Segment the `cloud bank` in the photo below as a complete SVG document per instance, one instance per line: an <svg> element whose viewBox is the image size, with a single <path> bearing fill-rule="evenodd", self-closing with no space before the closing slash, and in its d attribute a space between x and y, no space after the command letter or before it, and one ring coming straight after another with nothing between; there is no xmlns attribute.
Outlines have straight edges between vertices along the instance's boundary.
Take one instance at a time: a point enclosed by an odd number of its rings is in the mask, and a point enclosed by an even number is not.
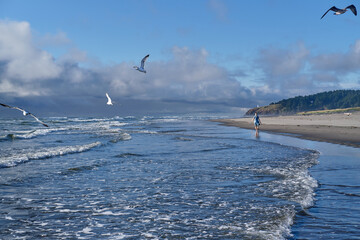
<svg viewBox="0 0 360 240"><path fill-rule="evenodd" d="M264 86L259 90L272 89L280 95L286 97L290 97L298 95L307 95L323 91L333 90L341 88L341 83L348 75L358 76L360 68L360 39L355 44L350 46L348 51L344 53L321 54L317 55L311 54L311 49L301 42L287 48L270 47L259 51L258 57L255 61L254 65L263 72L262 82ZM352 82L352 87L357 88L360 87L355 78Z"/></svg>
<svg viewBox="0 0 360 240"><path fill-rule="evenodd" d="M61 73L61 68L54 61L51 55L45 51L35 48L32 42L31 32L29 23L23 22L1 21L0 24L0 53L1 73L0 92L4 93L9 92L20 96L43 95L47 94L48 90L42 87L42 82L55 78Z"/></svg>
<svg viewBox="0 0 360 240"><path fill-rule="evenodd" d="M300 42L286 48L270 47L259 50L257 57L253 59L252 68L261 73L260 86L246 87L241 84L242 76L248 78L251 74L239 69L231 71L209 61L210 55L206 49L190 49L186 47L174 46L171 50L170 59L166 61L157 61L149 59L146 64L147 74L139 73L132 68L135 63L131 61L106 66L102 65L88 64L91 68L83 66L92 61L85 52L71 47L66 54L55 59L50 53L38 47L49 44L56 45L64 45L70 42L65 33L60 32L55 35L45 35L36 45L29 22L5 21L0 21L0 93L3 100L7 98L23 98L40 97L53 101L67 100L71 106L70 99L81 99L82 104L92 104L99 99L103 99L105 92L109 92L112 98L140 101L169 102L203 104L213 104L231 107L252 107L258 104L264 104L284 98L340 88L342 79L337 76L356 75L360 69L360 40L356 41L345 53L337 53L313 55L311 50L304 43ZM354 81L354 87L359 86L359 82ZM234 75L234 71L243 73Z"/></svg>
<svg viewBox="0 0 360 240"><path fill-rule="evenodd" d="M141 100L162 100L196 102L226 102L241 98L246 99L251 91L244 87L223 68L208 62L208 53L205 49L191 50L185 47L172 47L171 52L172 58L166 62L158 61L147 61L146 66L148 73L144 74L138 72L133 69L134 62L124 62L109 66L101 66L90 68L80 67L81 63L88 61L86 53L76 49L72 49L65 55L55 59L47 52L36 47L33 41L30 24L26 22L0 21L0 93L21 97L42 96L46 97L89 96L98 97L103 96L105 92L109 92L113 97L117 97ZM53 37L46 35L44 39L60 39L63 43L68 38L63 33Z"/></svg>

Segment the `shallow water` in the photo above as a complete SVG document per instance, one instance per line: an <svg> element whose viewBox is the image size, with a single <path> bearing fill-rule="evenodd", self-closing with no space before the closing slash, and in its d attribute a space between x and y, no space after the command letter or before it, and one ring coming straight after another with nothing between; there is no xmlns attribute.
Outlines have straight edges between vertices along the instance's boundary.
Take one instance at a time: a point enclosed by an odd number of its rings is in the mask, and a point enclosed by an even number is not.
<svg viewBox="0 0 360 240"><path fill-rule="evenodd" d="M315 201L313 206L295 217L295 221L291 228L293 236L289 239L360 239L360 209L358 205L360 194L360 188L359 184L360 180L360 149L351 147L323 142L310 141L277 134L271 134L264 132L260 132L260 138L255 138L253 131L241 129L240 131L235 129L241 133L243 138L255 139L303 148L311 149L315 149L320 152L319 159L319 164L309 169L310 175L316 179L319 185L315 190Z"/></svg>
<svg viewBox="0 0 360 240"><path fill-rule="evenodd" d="M261 141L242 136L243 132L207 121L208 117L175 116L158 117L92 118L53 118L45 119L51 128L45 129L36 123L9 119L0 122L0 239L196 239L283 239L296 237L291 228L314 204L315 191L318 187L318 181L308 173L318 162L318 152L279 144Z"/></svg>

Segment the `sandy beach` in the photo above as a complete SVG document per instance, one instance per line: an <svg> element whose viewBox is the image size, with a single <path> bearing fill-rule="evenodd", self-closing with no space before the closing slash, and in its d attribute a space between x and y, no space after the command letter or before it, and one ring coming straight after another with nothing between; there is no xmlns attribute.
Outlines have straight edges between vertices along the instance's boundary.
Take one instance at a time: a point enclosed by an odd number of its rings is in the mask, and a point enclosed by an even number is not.
<svg viewBox="0 0 360 240"><path fill-rule="evenodd" d="M284 116L270 117L260 116L261 122L260 131L267 131L282 134L291 134L297 137L310 140L321 141L345 145L356 147L360 147L360 112L355 112L350 115L342 114L344 113L317 115L298 115ZM230 126L234 126L247 129L254 129L252 118L240 118L236 119L219 119L214 121Z"/></svg>

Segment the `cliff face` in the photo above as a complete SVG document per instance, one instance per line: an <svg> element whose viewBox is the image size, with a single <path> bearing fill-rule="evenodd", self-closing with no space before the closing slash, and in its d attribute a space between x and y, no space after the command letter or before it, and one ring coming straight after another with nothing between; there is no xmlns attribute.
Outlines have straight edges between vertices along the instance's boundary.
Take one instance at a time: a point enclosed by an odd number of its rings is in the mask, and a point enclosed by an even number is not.
<svg viewBox="0 0 360 240"><path fill-rule="evenodd" d="M272 104L267 106L262 107L258 107L254 108L248 110L245 115L254 115L256 111L259 115L278 115L282 113L282 108L280 104Z"/></svg>

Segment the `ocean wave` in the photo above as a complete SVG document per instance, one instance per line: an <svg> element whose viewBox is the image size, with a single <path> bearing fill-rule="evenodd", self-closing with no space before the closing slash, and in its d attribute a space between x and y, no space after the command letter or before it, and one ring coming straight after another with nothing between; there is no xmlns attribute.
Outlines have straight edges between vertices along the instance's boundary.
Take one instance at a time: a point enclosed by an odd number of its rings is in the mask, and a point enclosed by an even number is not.
<svg viewBox="0 0 360 240"><path fill-rule="evenodd" d="M109 125L112 127L120 127L128 125L128 123L114 121L110 121L112 122L109 122Z"/></svg>
<svg viewBox="0 0 360 240"><path fill-rule="evenodd" d="M85 131L100 131L112 129L124 126L128 124L128 123L121 122L115 121L103 121L105 122L99 121L96 121L92 122L87 122L79 124L75 124L73 125L67 126L68 130Z"/></svg>
<svg viewBox="0 0 360 240"><path fill-rule="evenodd" d="M18 165L18 164L27 162L33 160L43 159L48 158L70 154L84 152L89 150L102 144L100 143L102 142L95 142L90 144L70 146L65 146L49 148L38 150L34 152L29 152L19 153L8 156L2 157L0 160L0 168L13 167Z"/></svg>
<svg viewBox="0 0 360 240"><path fill-rule="evenodd" d="M145 125L148 125L154 123L174 123L183 121L182 119L178 118L158 118L148 117L144 117L138 122Z"/></svg>
<svg viewBox="0 0 360 240"><path fill-rule="evenodd" d="M275 159L271 158L261 161L261 167L255 165L241 166L226 166L218 167L218 169L223 170L241 172L252 172L257 176L268 180L256 184L256 192L267 197L276 198L298 203L302 209L306 209L314 205L315 197L315 190L318 186L317 180L310 175L309 170L314 165L318 164L318 157L319 153L314 151L310 151L304 156L292 158L279 158Z"/></svg>
<svg viewBox="0 0 360 240"><path fill-rule="evenodd" d="M104 118L71 118L66 120L69 122L98 122L107 121L110 119Z"/></svg>
<svg viewBox="0 0 360 240"><path fill-rule="evenodd" d="M158 134L158 132L157 131L147 130L135 130L130 132L135 133L151 134Z"/></svg>
<svg viewBox="0 0 360 240"><path fill-rule="evenodd" d="M283 207L276 206L250 205L248 205L246 213L243 217L245 218L249 215L255 215L260 217L257 219L249 219L249 221L243 222L237 222L224 224L219 226L218 228L221 232L225 230L233 233L236 237L236 233L238 233L246 239L262 239L273 240L286 239L285 237L291 236L291 232L290 227L293 223L293 219L295 215L295 211L293 206L281 206Z"/></svg>
<svg viewBox="0 0 360 240"><path fill-rule="evenodd" d="M258 184L257 190L263 193L267 196L292 201L298 203L304 210L314 205L315 190L318 186L317 180L311 176L308 169L318 163L317 159L319 154L313 152L306 157L296 159L290 159L288 166L279 167L275 167L267 166L260 169L254 170L258 173L273 176L277 179L270 181Z"/></svg>
<svg viewBox="0 0 360 240"><path fill-rule="evenodd" d="M62 134L68 135L75 134L85 134L108 135L117 135L121 131L121 127L125 126L129 123L127 123L116 121L110 121L100 122L96 121L92 122L88 121L88 122L75 123L75 124L70 123L64 124L59 127L41 128L33 130L25 130L9 131L5 131L5 135L0 135L0 141L9 141L25 139L31 139L52 134L58 134L59 131ZM122 136L123 140L128 140L130 139L129 135L125 134Z"/></svg>
<svg viewBox="0 0 360 240"><path fill-rule="evenodd" d="M123 153L115 156L113 156L117 158L121 158L136 157L140 157L145 155L133 153Z"/></svg>
<svg viewBox="0 0 360 240"><path fill-rule="evenodd" d="M4 141L5 140L27 139L31 139L40 136L44 136L52 132L63 131L67 130L67 128L43 128L45 129L40 128L42 129L37 129L29 131L14 131L13 133L9 133L6 135L0 136L0 140Z"/></svg>
<svg viewBox="0 0 360 240"><path fill-rule="evenodd" d="M192 141L194 140L190 138L180 137L176 137L173 139L181 141Z"/></svg>
<svg viewBox="0 0 360 240"><path fill-rule="evenodd" d="M303 209L313 206L315 193L314 194L314 190L318 185L317 181L306 171L300 171L297 169L279 169L275 170L270 170L274 175L283 176L276 180L259 184L257 189L264 192L268 196L293 201L299 203ZM268 173L267 169L258 172Z"/></svg>
<svg viewBox="0 0 360 240"><path fill-rule="evenodd" d="M0 136L0 141L10 140L14 140L16 138L15 134L6 134L8 135L4 135Z"/></svg>
<svg viewBox="0 0 360 240"><path fill-rule="evenodd" d="M66 175L68 175L81 172L86 171L90 171L96 169L102 165L100 164L94 164L90 165L76 166L66 169L68 170L66 170L62 172L61 173L61 174Z"/></svg>
<svg viewBox="0 0 360 240"><path fill-rule="evenodd" d="M110 140L110 142L115 143L119 142L120 141L127 141L132 139L131 135L127 133L122 133L120 134L114 138Z"/></svg>

